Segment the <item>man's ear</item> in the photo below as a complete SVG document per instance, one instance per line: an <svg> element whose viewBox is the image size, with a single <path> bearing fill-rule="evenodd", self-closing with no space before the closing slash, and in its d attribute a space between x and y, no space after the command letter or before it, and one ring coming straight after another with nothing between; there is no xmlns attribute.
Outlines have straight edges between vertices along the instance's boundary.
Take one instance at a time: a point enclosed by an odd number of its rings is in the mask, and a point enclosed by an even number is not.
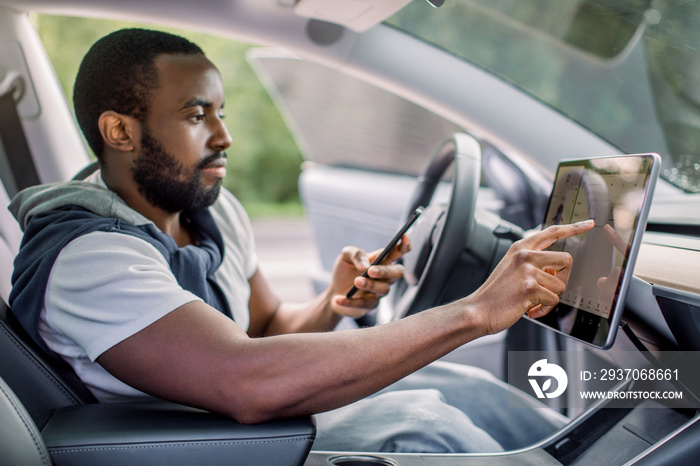
<svg viewBox="0 0 700 466"><path fill-rule="evenodd" d="M133 152L137 146L134 139L139 132L138 127L139 123L135 118L109 110L102 113L98 121L98 126L105 144L107 146L122 152Z"/></svg>

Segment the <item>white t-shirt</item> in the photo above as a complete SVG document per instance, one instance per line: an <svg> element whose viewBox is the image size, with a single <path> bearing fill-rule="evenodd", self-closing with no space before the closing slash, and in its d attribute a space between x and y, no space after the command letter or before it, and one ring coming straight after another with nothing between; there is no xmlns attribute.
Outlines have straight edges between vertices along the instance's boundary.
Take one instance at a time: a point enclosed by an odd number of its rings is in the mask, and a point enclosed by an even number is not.
<svg viewBox="0 0 700 466"><path fill-rule="evenodd" d="M99 401L107 402L149 397L112 376L95 361L103 352L146 327L180 306L200 298L180 287L161 253L150 243L130 235L112 232L91 232L70 242L60 253L54 265L49 278L39 325L39 333L49 347L67 361ZM248 302L250 295L249 280L258 268L250 222L241 205L230 192L222 189L219 198L210 209L224 240L224 257L215 277L228 301L236 323L246 331L249 324ZM98 173L87 179L106 188Z"/></svg>

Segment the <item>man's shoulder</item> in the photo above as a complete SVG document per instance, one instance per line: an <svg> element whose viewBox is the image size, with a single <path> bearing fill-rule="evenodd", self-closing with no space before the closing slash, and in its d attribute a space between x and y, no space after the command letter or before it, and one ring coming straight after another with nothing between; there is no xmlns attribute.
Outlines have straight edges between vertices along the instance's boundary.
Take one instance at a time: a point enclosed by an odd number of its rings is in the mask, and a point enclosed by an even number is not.
<svg viewBox="0 0 700 466"><path fill-rule="evenodd" d="M98 276L125 272L138 275L142 272L155 270L170 271L165 249L157 247L157 243L148 240L147 236L140 236L114 230L110 231L96 230L80 236L74 239L62 248L56 260L55 265L62 264L61 272L69 270L65 264L73 264L83 270L81 276L86 273Z"/></svg>

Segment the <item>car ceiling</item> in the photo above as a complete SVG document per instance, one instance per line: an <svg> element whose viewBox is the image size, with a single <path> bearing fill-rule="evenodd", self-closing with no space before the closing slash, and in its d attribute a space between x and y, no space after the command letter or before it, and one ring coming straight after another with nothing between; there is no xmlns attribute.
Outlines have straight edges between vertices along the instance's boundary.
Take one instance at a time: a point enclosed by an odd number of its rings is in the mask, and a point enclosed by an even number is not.
<svg viewBox="0 0 700 466"><path fill-rule="evenodd" d="M262 44L274 44L287 43L295 37L303 38L308 18L295 13L295 0L152 0L145 2L141 0L67 0L63 1L43 0L2 0L0 3L20 10L71 16L90 16L115 19L163 23L190 28L194 27L213 34L219 34L247 42Z"/></svg>
<svg viewBox="0 0 700 466"><path fill-rule="evenodd" d="M613 154L619 151L556 112L495 77L447 53L384 25L373 27L362 34L330 23L312 21L295 13L294 0L153 0L146 2L139 0L0 0L0 4L24 11L73 16L107 18L164 24L196 30L259 45L282 46L299 55L343 71L391 91L442 116L495 145L517 161L528 160L533 168L528 175L547 190L557 163L565 153L568 158ZM395 6L404 0L377 0ZM541 142L546 135L547 145Z"/></svg>

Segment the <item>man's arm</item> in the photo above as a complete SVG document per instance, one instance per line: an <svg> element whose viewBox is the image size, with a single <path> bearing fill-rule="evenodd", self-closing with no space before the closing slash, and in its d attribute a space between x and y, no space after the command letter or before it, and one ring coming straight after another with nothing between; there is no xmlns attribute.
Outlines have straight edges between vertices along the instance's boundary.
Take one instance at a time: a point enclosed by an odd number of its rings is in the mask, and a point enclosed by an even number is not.
<svg viewBox="0 0 700 466"><path fill-rule="evenodd" d="M256 423L275 418L313 414L343 406L377 391L471 340L488 333L495 333L509 327L527 312L540 315L552 309L564 289L572 258L567 252L541 251L555 241L591 229L590 223L552 227L514 244L486 283L467 298L378 327L338 332L282 335L265 338L251 338L231 320L199 301L184 305L103 353L97 361L116 377L138 389L159 397L221 413L245 423Z"/></svg>
<svg viewBox="0 0 700 466"><path fill-rule="evenodd" d="M377 391L445 354L462 343L480 336L481 326L463 309L453 308L439 309L381 327L338 332L293 334L251 339L233 322L199 300L178 308L148 327L106 351L97 359L100 364L122 381L154 396L224 414L244 423L256 423L275 418L313 414L343 406Z"/></svg>

